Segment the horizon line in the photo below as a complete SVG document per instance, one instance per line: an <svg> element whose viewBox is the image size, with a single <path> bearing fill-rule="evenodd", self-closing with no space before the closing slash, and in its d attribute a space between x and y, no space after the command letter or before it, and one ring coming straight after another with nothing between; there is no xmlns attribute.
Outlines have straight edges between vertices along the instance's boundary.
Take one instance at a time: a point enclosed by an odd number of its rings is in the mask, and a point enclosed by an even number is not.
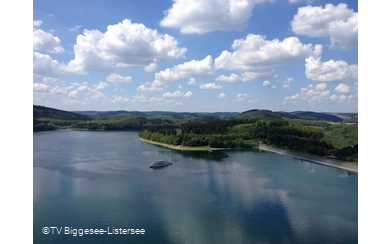
<svg viewBox="0 0 390 244"><path fill-rule="evenodd" d="M241 112L231 111L220 111L208 112L204 111L204 112L200 111L196 112L181 111L177 111L157 110L149 110L145 111L135 110L126 110L122 109L116 110L68 110L60 109L52 107L48 107L43 105L37 105L33 104L33 106L38 106L50 108L64 111L73 112L87 112L85 111L94 112L115 112L119 111L132 112L160 112L181 113L241 113L253 110L267 110L273 112L284 112L288 113L299 112L307 112L324 113L328 113L326 114L333 113L339 114L342 113L342 114L349 113L354 113L358 114L358 112L323 112L307 110L297 110L291 111L275 110L259 108L255 108L246 110Z"/></svg>

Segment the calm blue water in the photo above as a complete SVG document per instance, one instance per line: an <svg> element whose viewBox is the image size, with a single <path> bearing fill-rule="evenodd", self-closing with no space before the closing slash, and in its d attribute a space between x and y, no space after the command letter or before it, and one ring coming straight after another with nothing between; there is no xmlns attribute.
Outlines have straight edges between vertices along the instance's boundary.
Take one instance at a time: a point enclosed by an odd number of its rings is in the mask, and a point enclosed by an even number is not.
<svg viewBox="0 0 390 244"><path fill-rule="evenodd" d="M34 133L34 208L34 243L235 243L334 243L358 243L358 175L351 175L344 171L306 162L289 157L266 152L250 151L204 152L200 153L188 152L184 153L140 142L136 138L137 132L95 132L60 130L59 131ZM76 236L61 234L42 234L42 227L103 228L132 228L145 229L145 235L90 235ZM177 159L177 163L159 170L154 170L147 168L151 162L160 159Z"/></svg>

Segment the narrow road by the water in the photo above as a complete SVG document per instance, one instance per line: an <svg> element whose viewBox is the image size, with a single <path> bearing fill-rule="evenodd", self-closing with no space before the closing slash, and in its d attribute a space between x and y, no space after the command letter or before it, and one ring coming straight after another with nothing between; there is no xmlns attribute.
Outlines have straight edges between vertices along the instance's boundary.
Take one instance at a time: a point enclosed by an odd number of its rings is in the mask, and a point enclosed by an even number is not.
<svg viewBox="0 0 390 244"><path fill-rule="evenodd" d="M315 163L345 170L350 172L357 173L358 173L358 166L352 164L348 162L339 161L335 160L328 159L317 156L305 154L294 152L284 150L271 147L264 145L260 145L259 148L261 150L267 151L280 154L282 155L291 156L295 158Z"/></svg>

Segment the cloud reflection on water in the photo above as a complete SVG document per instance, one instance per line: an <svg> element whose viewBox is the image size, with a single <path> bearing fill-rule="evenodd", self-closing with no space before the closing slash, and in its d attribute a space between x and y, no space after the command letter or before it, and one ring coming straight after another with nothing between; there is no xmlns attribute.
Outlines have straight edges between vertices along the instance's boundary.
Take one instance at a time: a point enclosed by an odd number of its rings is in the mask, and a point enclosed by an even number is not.
<svg viewBox="0 0 390 244"><path fill-rule="evenodd" d="M88 226L112 224L116 225L148 227L154 234L139 242L152 242L157 240L170 243L312 243L320 235L331 233L336 243L345 238L336 227L329 229L329 225L336 226L345 225L352 234L356 224L353 213L343 209L349 207L347 203L355 196L346 194L343 189L351 189L348 182L340 183L337 176L340 172L322 168L318 165L298 164L291 158L273 154L249 152L228 152L229 156L219 160L210 160L209 154L185 153L157 149L157 153L142 153L151 151L154 146L141 144L146 148L141 147L135 138L128 138L127 143L134 146L134 150L120 146L127 140L115 142L115 133L104 137L114 151L109 154L112 158L105 152L104 145L94 144L92 150L87 147L78 148L73 155L71 149L61 156L63 161L59 159L42 163L40 155L34 156L34 221L56 218L55 209L63 212L58 221ZM178 159L178 163L157 171L148 168L149 162L161 158ZM329 197L329 202L350 215L335 217L335 211L321 202L323 197ZM88 150L94 151L94 157L101 155L102 159L86 163ZM54 215L46 216L40 211L43 207ZM54 149L51 156L59 157ZM331 199L343 199L343 195L345 200L339 202ZM317 174L312 174L309 170L315 170ZM97 140L94 133L92 140ZM43 157L49 157L46 152Z"/></svg>

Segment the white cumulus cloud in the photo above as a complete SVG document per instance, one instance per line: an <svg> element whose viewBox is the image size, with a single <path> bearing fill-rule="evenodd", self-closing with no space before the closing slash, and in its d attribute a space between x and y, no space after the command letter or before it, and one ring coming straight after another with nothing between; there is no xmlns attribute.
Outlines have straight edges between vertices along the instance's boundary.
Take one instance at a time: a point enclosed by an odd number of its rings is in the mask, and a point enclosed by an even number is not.
<svg viewBox="0 0 390 244"><path fill-rule="evenodd" d="M330 99L330 94L329 90L323 90L321 91L313 89L301 88L301 92L290 96L285 97L283 104L292 103L302 102L315 103L324 101Z"/></svg>
<svg viewBox="0 0 390 244"><path fill-rule="evenodd" d="M317 84L315 87L315 90L321 91L326 89L327 88L327 84L325 83L319 83L321 84ZM306 89L305 87L304 89Z"/></svg>
<svg viewBox="0 0 390 244"><path fill-rule="evenodd" d="M167 92L162 95L165 98L175 98L184 97L188 98L192 96L194 94L190 91L187 91L185 94L184 92L177 90L179 91L172 92L174 93Z"/></svg>
<svg viewBox="0 0 390 244"><path fill-rule="evenodd" d="M290 88L291 81L295 80L294 79L293 77L288 77L283 83L282 88L286 89L289 88Z"/></svg>
<svg viewBox="0 0 390 244"><path fill-rule="evenodd" d="M33 27L38 27L42 25L43 23L43 21L39 20L33 20Z"/></svg>
<svg viewBox="0 0 390 244"><path fill-rule="evenodd" d="M64 50L61 44L61 40L58 37L39 29L33 31L33 49L39 51L44 51L52 53L62 53L65 51Z"/></svg>
<svg viewBox="0 0 390 244"><path fill-rule="evenodd" d="M144 91L146 91L150 88L153 90L159 89L162 90L167 87L170 82L180 80L180 79L192 76L208 76L213 74L214 64L212 57L209 55L202 60L192 60L175 66L171 68L168 68L155 74L155 80L146 86L145 87ZM196 84L196 82L192 77L189 84Z"/></svg>
<svg viewBox="0 0 390 244"><path fill-rule="evenodd" d="M236 100L240 102L241 101L243 101L247 99L248 98L248 94L246 93L238 93L236 96Z"/></svg>
<svg viewBox="0 0 390 244"><path fill-rule="evenodd" d="M199 86L201 90L202 89L220 89L224 88L220 85L215 84L217 83L205 83L207 84L202 84Z"/></svg>
<svg viewBox="0 0 390 244"><path fill-rule="evenodd" d="M345 3L341 3L336 6L332 4L326 4L324 7L320 6L311 6L311 5L299 8L297 13L291 22L292 29L296 34L305 35L312 37L325 37L329 36L332 45L339 44L344 49L353 49L358 47L358 13L353 11L353 9L349 9Z"/></svg>
<svg viewBox="0 0 390 244"><path fill-rule="evenodd" d="M217 95L219 96L217 97L221 98L225 98L226 96L227 95L223 92Z"/></svg>
<svg viewBox="0 0 390 244"><path fill-rule="evenodd" d="M271 76L273 73L273 71L264 72L244 72L240 75L238 75L234 73L230 74L229 76L221 75L215 79L215 81L224 82L233 82L242 81L244 82L262 78Z"/></svg>
<svg viewBox="0 0 390 244"><path fill-rule="evenodd" d="M34 83L34 99L39 96L44 95L53 99L59 99L64 104L85 104L89 101L95 100L92 102L96 104L96 100L102 100L106 98L104 94L96 88L96 84L92 87L88 87L88 82L76 83L72 83L67 85L65 81L58 82L54 79L51 79L51 81L45 84L41 83ZM39 95L36 94L39 90Z"/></svg>
<svg viewBox="0 0 390 244"><path fill-rule="evenodd" d="M130 76L122 76L118 74L114 73L111 74L106 77L106 81L114 83L131 83L132 79L132 77Z"/></svg>
<svg viewBox="0 0 390 244"><path fill-rule="evenodd" d="M162 91L164 88L163 87L153 86L149 84L143 84L145 85L141 85L136 88L137 91L147 92L154 91Z"/></svg>
<svg viewBox="0 0 390 244"><path fill-rule="evenodd" d="M33 83L33 90L36 91L46 91L50 88L49 85L42 83Z"/></svg>
<svg viewBox="0 0 390 244"><path fill-rule="evenodd" d="M155 80L161 81L163 82L179 80L180 79L191 76L203 76L212 75L213 71L214 63L212 57L209 55L202 60L193 60L175 66L171 68L168 68L155 74Z"/></svg>
<svg viewBox="0 0 390 244"><path fill-rule="evenodd" d="M290 96L286 96L282 104L292 104L292 103L296 104L300 103L317 104L325 104L329 102L345 103L354 104L357 106L358 98L358 92L356 86L350 87L345 84L340 84L336 87L335 92L341 95L334 94L330 94L330 91L322 88L325 87L326 83L322 83L313 87L313 85L309 85L307 88L303 86L300 90L300 93L297 93Z"/></svg>
<svg viewBox="0 0 390 244"><path fill-rule="evenodd" d="M144 67L144 70L147 72L153 72L156 68L157 67L156 63L150 63L150 64Z"/></svg>
<svg viewBox="0 0 390 244"><path fill-rule="evenodd" d="M263 82L263 86L269 86L271 83L267 80Z"/></svg>
<svg viewBox="0 0 390 244"><path fill-rule="evenodd" d="M233 73L229 76L221 75L215 79L215 81L228 82L234 82L242 80L240 79L242 78L238 75L234 73Z"/></svg>
<svg viewBox="0 0 390 244"><path fill-rule="evenodd" d="M346 62L342 60L335 61L331 60L324 62L322 62L320 57L310 57L305 59L306 63L305 65L306 69L305 73L307 78L316 81L327 82L349 80L358 80L358 65L350 65Z"/></svg>
<svg viewBox="0 0 390 244"><path fill-rule="evenodd" d="M322 45L303 44L297 37L290 37L286 38L281 41L279 39L267 40L265 36L252 34L248 34L245 39L235 39L232 45L233 52L225 50L215 60L215 68L217 69L234 70L246 72L253 72L245 74L249 77L252 76L252 79L259 78L263 78L274 75L274 68L278 66L292 62L299 59L311 56L317 56L321 54L322 50Z"/></svg>
<svg viewBox="0 0 390 244"><path fill-rule="evenodd" d="M155 30L147 28L144 24L132 23L130 19L126 19L117 24L107 26L107 30L103 33L98 30L84 30L82 34L77 36L76 43L74 47L75 58L68 63L70 72L87 72L93 70L108 70L113 67L142 66L151 69L151 67L147 67L152 63L168 61L177 58L184 57L187 50L186 48L180 48L177 40L173 37L167 34L160 34Z"/></svg>
<svg viewBox="0 0 390 244"><path fill-rule="evenodd" d="M57 78L47 77L43 77L42 82L46 84L50 84L55 83L58 79Z"/></svg>
<svg viewBox="0 0 390 244"><path fill-rule="evenodd" d="M213 31L239 30L244 28L247 22L252 15L252 11L255 5L261 3L268 1L266 0L187 0L174 0L174 2L170 9L164 12L165 16L159 25L163 27L179 28L181 33L188 34L201 34Z"/></svg>
<svg viewBox="0 0 390 244"><path fill-rule="evenodd" d="M348 93L349 93L350 89L350 87L348 85L344 84L339 84L335 89L336 92L345 94Z"/></svg>
<svg viewBox="0 0 390 244"><path fill-rule="evenodd" d="M36 76L49 77L53 78L54 77L58 77L64 74L65 72L65 68L64 64L60 63L56 60L53 60L51 56L37 52L33 52L33 74Z"/></svg>
<svg viewBox="0 0 390 244"><path fill-rule="evenodd" d="M188 80L188 85L196 85L197 83L195 79L194 78L190 78L189 82Z"/></svg>
<svg viewBox="0 0 390 244"><path fill-rule="evenodd" d="M119 96L117 96L112 99L112 103L126 103L130 101L131 100L125 97Z"/></svg>
<svg viewBox="0 0 390 244"><path fill-rule="evenodd" d="M333 101L340 103L346 102L349 103L357 103L357 95L351 95L353 94L346 96L348 95L341 94L343 95L334 95L330 96L330 100Z"/></svg>
<svg viewBox="0 0 390 244"><path fill-rule="evenodd" d="M192 96L194 94L190 91L188 91L182 96L188 98Z"/></svg>
<svg viewBox="0 0 390 244"><path fill-rule="evenodd" d="M95 89L100 90L102 90L110 86L106 83L104 82L99 82L99 84L95 85Z"/></svg>
<svg viewBox="0 0 390 244"><path fill-rule="evenodd" d="M75 31L81 28L83 26L79 25L77 25L69 29L71 31Z"/></svg>

